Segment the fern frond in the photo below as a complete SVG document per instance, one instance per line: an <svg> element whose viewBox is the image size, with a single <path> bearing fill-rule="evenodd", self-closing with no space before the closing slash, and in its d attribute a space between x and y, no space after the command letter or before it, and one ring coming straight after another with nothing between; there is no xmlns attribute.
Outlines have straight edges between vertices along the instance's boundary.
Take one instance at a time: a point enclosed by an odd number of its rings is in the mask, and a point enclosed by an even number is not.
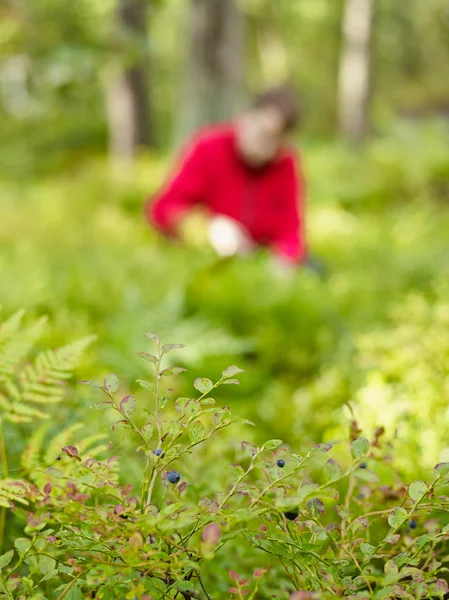
<svg viewBox="0 0 449 600"><path fill-rule="evenodd" d="M29 470L40 465L41 459L41 452L48 429L48 425L45 424L35 430L31 437L29 438L26 446L21 456L20 463L24 470Z"/></svg>
<svg viewBox="0 0 449 600"><path fill-rule="evenodd" d="M29 327L25 329L20 328L25 312L21 310L12 315L7 321L0 326L0 382L6 382L8 378L12 376L18 365L24 360L36 341L41 335L47 319L44 317L40 319Z"/></svg>
<svg viewBox="0 0 449 600"><path fill-rule="evenodd" d="M26 507L29 503L24 496L26 495L28 488L27 482L18 480L8 479L0 480L0 507L12 508L16 503Z"/></svg>
<svg viewBox="0 0 449 600"><path fill-rule="evenodd" d="M48 350L40 353L32 365L27 365L20 374L19 381L21 396L25 402L42 404L57 403L63 399L64 393L65 381L71 378L72 373L84 351L93 340L93 337L87 337L54 351Z"/></svg>
<svg viewBox="0 0 449 600"><path fill-rule="evenodd" d="M49 418L50 414L44 407L61 402L64 398L66 386L82 354L93 340L92 336L86 337L55 350L47 350L40 352L32 363L25 363L27 356L42 332L46 319L41 318L26 329L22 325L24 311L18 311L3 323L0 328L0 415L11 422L18 423L31 423Z"/></svg>

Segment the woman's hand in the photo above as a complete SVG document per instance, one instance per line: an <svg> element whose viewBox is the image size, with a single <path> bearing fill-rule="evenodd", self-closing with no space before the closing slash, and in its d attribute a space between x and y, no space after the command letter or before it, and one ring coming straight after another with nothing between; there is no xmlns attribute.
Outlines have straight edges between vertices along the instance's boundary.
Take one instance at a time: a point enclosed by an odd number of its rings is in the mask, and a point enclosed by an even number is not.
<svg viewBox="0 0 449 600"><path fill-rule="evenodd" d="M220 257L228 257L236 255L245 255L251 253L254 249L254 244L250 237L242 226L234 220L225 216L215 216L210 219L208 230L208 237L211 245Z"/></svg>

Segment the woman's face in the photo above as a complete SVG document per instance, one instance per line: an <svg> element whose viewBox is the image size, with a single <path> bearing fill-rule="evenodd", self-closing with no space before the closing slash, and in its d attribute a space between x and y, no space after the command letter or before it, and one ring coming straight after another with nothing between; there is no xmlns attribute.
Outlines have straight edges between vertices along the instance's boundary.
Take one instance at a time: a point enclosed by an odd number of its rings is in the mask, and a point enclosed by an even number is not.
<svg viewBox="0 0 449 600"><path fill-rule="evenodd" d="M237 120L236 131L237 148L241 156L248 165L256 167L262 166L272 161L277 155L284 140L284 123L282 113L275 107L252 108Z"/></svg>

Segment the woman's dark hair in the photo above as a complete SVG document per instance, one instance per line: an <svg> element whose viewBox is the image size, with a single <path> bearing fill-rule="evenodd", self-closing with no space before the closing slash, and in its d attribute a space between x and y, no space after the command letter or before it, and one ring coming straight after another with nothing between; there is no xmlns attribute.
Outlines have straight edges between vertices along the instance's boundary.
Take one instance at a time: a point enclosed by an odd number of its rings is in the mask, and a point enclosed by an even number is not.
<svg viewBox="0 0 449 600"><path fill-rule="evenodd" d="M268 88L256 96L252 104L253 108L275 107L280 111L284 119L285 125L285 130L289 131L293 129L298 125L300 118L300 104L298 95L293 87L288 84L283 84Z"/></svg>

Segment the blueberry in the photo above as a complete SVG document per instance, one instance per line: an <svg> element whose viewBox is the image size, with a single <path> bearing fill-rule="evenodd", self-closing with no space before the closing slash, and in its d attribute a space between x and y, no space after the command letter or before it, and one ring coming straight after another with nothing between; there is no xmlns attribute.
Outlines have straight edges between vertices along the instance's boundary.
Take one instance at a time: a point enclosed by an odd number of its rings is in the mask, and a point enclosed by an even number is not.
<svg viewBox="0 0 449 600"><path fill-rule="evenodd" d="M367 463L364 462L360 464L360 469L367 469Z"/></svg>
<svg viewBox="0 0 449 600"><path fill-rule="evenodd" d="M168 474L167 478L170 483L172 484L176 484L180 481L181 477L179 473L176 471L170 471Z"/></svg>
<svg viewBox="0 0 449 600"><path fill-rule="evenodd" d="M417 524L416 520L411 520L409 524L410 528L411 529L415 529L417 528Z"/></svg>
<svg viewBox="0 0 449 600"><path fill-rule="evenodd" d="M299 513L300 512L294 511L288 511L283 513L286 519L293 521L298 517Z"/></svg>
<svg viewBox="0 0 449 600"><path fill-rule="evenodd" d="M285 464L286 464L284 460L280 459L278 460L277 461L277 466L281 468L284 468Z"/></svg>
<svg viewBox="0 0 449 600"><path fill-rule="evenodd" d="M358 497L356 498L361 500L365 498L364 494L362 493L360 493L356 496Z"/></svg>
<svg viewBox="0 0 449 600"><path fill-rule="evenodd" d="M155 450L154 454L159 457L159 455L162 459L164 455L163 449L159 448Z"/></svg>

